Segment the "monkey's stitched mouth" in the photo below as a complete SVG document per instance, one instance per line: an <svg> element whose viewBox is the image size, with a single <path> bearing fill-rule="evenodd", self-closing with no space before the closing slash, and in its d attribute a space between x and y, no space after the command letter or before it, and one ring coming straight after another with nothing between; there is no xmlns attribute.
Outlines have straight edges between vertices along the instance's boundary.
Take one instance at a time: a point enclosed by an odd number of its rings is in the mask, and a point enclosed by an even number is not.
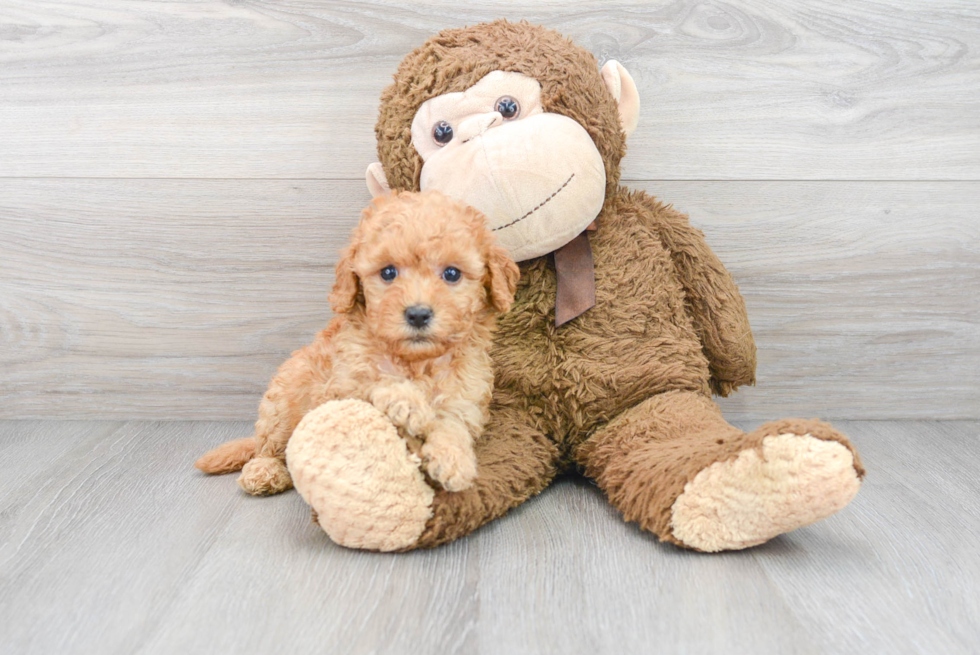
<svg viewBox="0 0 980 655"><path fill-rule="evenodd" d="M547 198L532 209L522 216L504 225L492 229L493 232L507 228L527 218L549 202L561 192L572 180L576 176L573 172L566 181L553 193Z"/></svg>

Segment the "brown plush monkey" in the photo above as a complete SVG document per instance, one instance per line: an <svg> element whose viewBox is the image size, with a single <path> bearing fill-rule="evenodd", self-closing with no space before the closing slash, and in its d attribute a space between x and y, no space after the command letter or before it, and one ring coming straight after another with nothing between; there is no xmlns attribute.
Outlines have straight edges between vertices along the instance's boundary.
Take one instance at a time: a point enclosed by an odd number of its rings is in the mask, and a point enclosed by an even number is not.
<svg viewBox="0 0 980 655"><path fill-rule="evenodd" d="M516 303L499 324L493 354L496 382L489 426L477 449L479 471L474 487L451 494L425 478L384 418L371 407L355 401L325 404L308 415L293 434L286 456L296 487L319 515L319 523L337 543L353 547L394 550L436 546L466 534L544 489L559 472L577 468L595 480L625 517L673 544L704 551L745 548L826 517L845 506L856 493L865 470L848 439L823 422L790 419L769 423L747 435L726 422L711 397L754 382L755 348L742 299L728 272L686 217L648 195L619 187L619 164L640 110L635 84L616 61L599 68L594 56L553 31L524 23L497 22L441 32L405 58L383 96L376 130L380 163L368 168L368 185L375 194L394 189L436 188L479 207L510 254L522 264Z"/></svg>

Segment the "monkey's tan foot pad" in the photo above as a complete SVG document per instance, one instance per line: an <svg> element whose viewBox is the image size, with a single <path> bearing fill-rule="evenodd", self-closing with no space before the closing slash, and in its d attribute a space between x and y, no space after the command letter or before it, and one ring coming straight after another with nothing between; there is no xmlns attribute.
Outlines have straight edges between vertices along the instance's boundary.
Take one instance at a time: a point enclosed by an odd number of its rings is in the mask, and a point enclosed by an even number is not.
<svg viewBox="0 0 980 655"><path fill-rule="evenodd" d="M851 449L836 441L822 440L808 434L785 433L764 438L761 447L744 450L735 458L713 464L702 470L689 482L672 506L671 528L674 536L689 547L708 552L741 549L760 544L778 535L826 518L844 507L856 494L861 483Z"/></svg>
<svg viewBox="0 0 980 655"><path fill-rule="evenodd" d="M383 551L406 549L417 542L432 514L433 489L425 482L418 457L411 454L389 419L371 404L357 400L328 401L307 414L296 428L288 443L286 451L287 466L299 495L315 510L318 523L334 542L345 547Z"/></svg>

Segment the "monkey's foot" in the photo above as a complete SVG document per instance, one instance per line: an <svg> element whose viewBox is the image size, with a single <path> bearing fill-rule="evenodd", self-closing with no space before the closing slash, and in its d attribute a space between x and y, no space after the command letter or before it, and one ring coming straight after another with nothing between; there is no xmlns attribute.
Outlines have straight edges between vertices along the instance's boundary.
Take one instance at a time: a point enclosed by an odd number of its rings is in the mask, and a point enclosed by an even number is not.
<svg viewBox="0 0 980 655"><path fill-rule="evenodd" d="M371 404L357 400L328 401L307 414L296 428L288 443L286 451L287 465L297 491L313 509L318 523L334 542L345 547L384 551L407 549L417 542L432 514L433 490L426 482L417 456L413 456L389 419Z"/></svg>
<svg viewBox="0 0 980 655"><path fill-rule="evenodd" d="M822 439L810 434L787 433L764 437L761 448L744 449L735 458L715 463L700 471L686 486L671 508L671 528L673 535L685 545L698 550L710 552L741 549L760 544L778 535L826 518L844 507L857 493L863 471L846 439Z"/></svg>

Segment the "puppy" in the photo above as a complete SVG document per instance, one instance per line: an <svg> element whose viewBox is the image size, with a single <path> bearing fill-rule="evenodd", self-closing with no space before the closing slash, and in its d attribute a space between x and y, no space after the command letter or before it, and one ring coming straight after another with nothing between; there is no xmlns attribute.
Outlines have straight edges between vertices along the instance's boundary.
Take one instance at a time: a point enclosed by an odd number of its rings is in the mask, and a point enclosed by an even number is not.
<svg viewBox="0 0 980 655"><path fill-rule="evenodd" d="M201 457L195 466L208 474L243 470L238 482L251 495L279 493L293 486L285 465L285 447L294 429L307 412L331 399L357 398L371 403L387 416L411 444L422 443L420 453L427 474L450 492L469 488L478 473L473 442L482 432L494 383L489 350L496 315L510 309L520 269L496 243L479 211L431 190L420 193L397 192L376 200L363 212L349 247L342 253L330 299L336 316L311 344L296 352L279 368L261 402L254 437L228 442Z"/></svg>

